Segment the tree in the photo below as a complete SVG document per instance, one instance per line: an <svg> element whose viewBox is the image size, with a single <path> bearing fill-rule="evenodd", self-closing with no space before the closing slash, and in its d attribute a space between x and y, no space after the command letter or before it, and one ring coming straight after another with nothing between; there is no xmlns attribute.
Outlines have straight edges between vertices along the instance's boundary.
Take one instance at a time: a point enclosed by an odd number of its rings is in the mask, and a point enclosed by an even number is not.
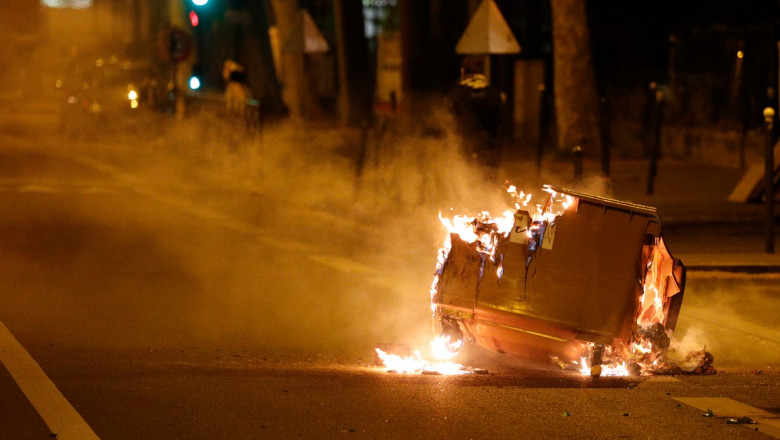
<svg viewBox="0 0 780 440"><path fill-rule="evenodd" d="M334 0L334 11L338 46L337 50L339 78L339 106L342 124L360 125L370 113L372 95L367 43L364 31L363 13L362 9L363 5L361 0Z"/></svg>
<svg viewBox="0 0 780 440"><path fill-rule="evenodd" d="M586 151L600 151L600 138L598 134L599 109L585 5L585 0L551 0L553 31L554 87L558 148L565 151L577 145L582 146Z"/></svg>
<svg viewBox="0 0 780 440"><path fill-rule="evenodd" d="M304 65L304 52L303 19L297 0L271 0L279 35L280 51L280 60L283 83L282 97L288 108L290 117L294 120L301 120L305 117L304 112L304 88L306 84Z"/></svg>
<svg viewBox="0 0 780 440"><path fill-rule="evenodd" d="M245 62L247 69L251 72L257 72L257 75L250 76L249 83L256 95L260 97L261 109L264 115L280 115L284 113L284 104L282 100L279 83L276 76L268 31L268 21L265 2L251 1L246 6L242 5L236 9L241 10L246 7L251 18L249 27L240 24L236 27L246 35L245 48ZM240 54L234 54L235 57L241 59Z"/></svg>

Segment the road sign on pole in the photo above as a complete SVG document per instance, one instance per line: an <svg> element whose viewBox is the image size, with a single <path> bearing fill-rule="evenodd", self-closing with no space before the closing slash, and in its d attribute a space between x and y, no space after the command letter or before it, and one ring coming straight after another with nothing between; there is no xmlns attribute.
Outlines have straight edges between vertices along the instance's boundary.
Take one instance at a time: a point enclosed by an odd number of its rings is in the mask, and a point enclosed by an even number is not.
<svg viewBox="0 0 780 440"><path fill-rule="evenodd" d="M521 51L520 46L496 4L493 0L483 0L471 19L467 27L456 46L456 53L461 54L515 54Z"/></svg>
<svg viewBox="0 0 780 440"><path fill-rule="evenodd" d="M188 33L181 29L175 28L171 28L160 33L158 40L158 52L161 58L174 64L184 61L190 54L192 50L192 38Z"/></svg>

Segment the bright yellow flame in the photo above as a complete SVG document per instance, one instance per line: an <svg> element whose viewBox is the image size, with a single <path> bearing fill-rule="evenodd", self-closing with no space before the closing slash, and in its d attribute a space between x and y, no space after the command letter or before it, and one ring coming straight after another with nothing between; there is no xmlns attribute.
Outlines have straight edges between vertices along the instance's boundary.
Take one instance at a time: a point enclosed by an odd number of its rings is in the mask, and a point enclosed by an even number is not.
<svg viewBox="0 0 780 440"><path fill-rule="evenodd" d="M737 58L741 59L745 56L744 55L743 51L739 50L737 53Z"/></svg>
<svg viewBox="0 0 780 440"><path fill-rule="evenodd" d="M622 361L614 365L601 365L601 371L600 376L618 376L623 377L629 375L628 369L625 361ZM582 357L580 363L580 373L584 375L591 375L591 367L585 357Z"/></svg>
<svg viewBox="0 0 780 440"><path fill-rule="evenodd" d="M448 362L432 362L421 359L419 352L415 352L415 357L407 356L403 357L393 354L389 354L376 347L376 352L388 371L393 371L408 374L436 373L444 375L460 375L471 373L461 365L456 363Z"/></svg>
<svg viewBox="0 0 780 440"><path fill-rule="evenodd" d="M458 354L451 352L448 348L447 340L441 336L434 339L430 344L432 353L435 358L439 360L447 360L453 358Z"/></svg>

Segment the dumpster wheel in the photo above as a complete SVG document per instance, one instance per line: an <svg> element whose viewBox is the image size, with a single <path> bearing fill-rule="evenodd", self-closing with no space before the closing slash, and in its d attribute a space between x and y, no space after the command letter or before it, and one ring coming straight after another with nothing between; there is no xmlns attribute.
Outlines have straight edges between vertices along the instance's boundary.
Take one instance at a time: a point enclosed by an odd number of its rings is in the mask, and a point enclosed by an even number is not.
<svg viewBox="0 0 780 440"><path fill-rule="evenodd" d="M446 319L441 319L441 326L442 330L440 336L441 340L444 342L444 346L448 353L453 357L460 353L464 345L464 337L457 323Z"/></svg>

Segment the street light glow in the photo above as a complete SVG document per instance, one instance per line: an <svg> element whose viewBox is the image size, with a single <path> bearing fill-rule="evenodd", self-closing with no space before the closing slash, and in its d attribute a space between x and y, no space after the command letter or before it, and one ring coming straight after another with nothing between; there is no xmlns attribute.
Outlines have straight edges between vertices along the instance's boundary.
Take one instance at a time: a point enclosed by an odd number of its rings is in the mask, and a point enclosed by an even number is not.
<svg viewBox="0 0 780 440"><path fill-rule="evenodd" d="M189 82L189 86L191 90L195 90L199 89L201 85L200 81L198 77L194 75L190 77Z"/></svg>
<svg viewBox="0 0 780 440"><path fill-rule="evenodd" d="M203 6L207 4L209 0L192 0L192 3L197 6Z"/></svg>

